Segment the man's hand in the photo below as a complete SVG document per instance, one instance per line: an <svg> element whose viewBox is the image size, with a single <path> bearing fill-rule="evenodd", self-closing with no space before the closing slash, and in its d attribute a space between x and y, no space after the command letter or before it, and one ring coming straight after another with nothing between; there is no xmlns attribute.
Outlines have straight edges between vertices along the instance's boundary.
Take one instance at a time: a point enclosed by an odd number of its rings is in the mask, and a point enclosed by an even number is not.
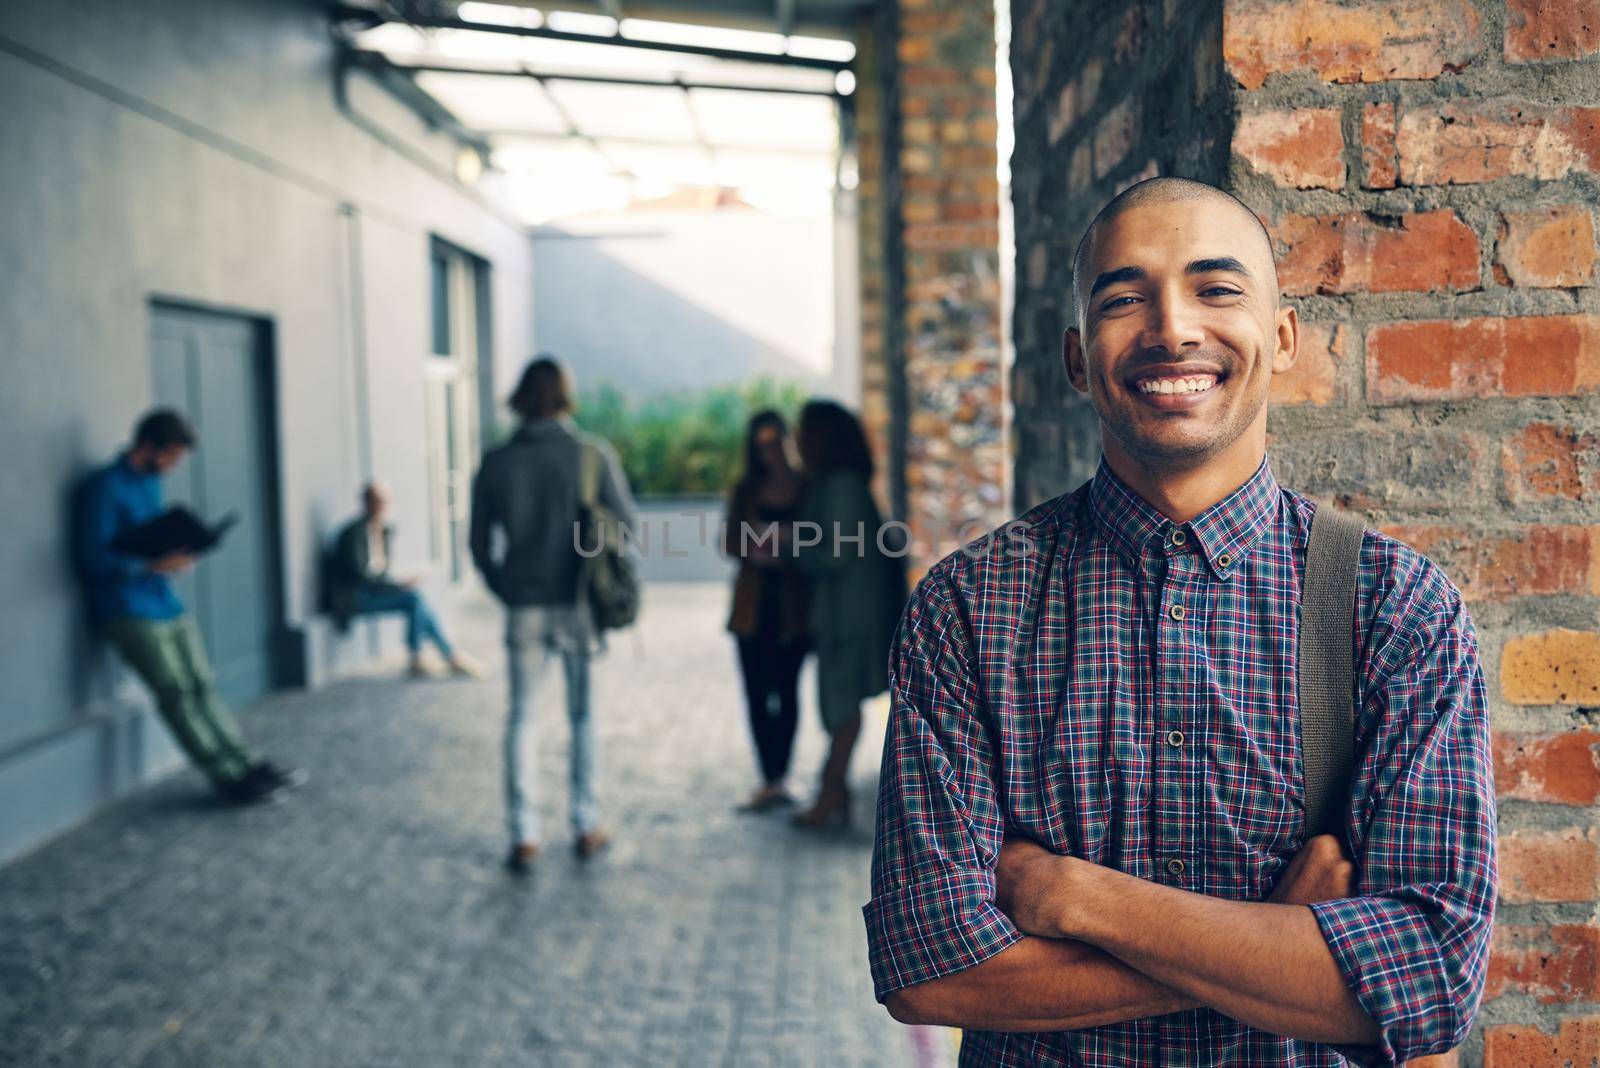
<svg viewBox="0 0 1600 1068"><path fill-rule="evenodd" d="M1063 876L1071 859L1053 854L1032 840L1024 838L1006 838L1003 844L996 868L996 903L1020 929L1027 933L1049 938L1063 938L1059 920L1063 899Z"/></svg>
<svg viewBox="0 0 1600 1068"><path fill-rule="evenodd" d="M1354 868L1342 855L1336 839L1310 840L1285 868L1269 902L1236 901L1177 888L1070 857L1058 858L1054 909L1056 936L1095 946L1158 983L1252 1027L1313 1042L1367 1044L1378 1041L1379 1029L1351 990L1311 909L1303 905L1350 895Z"/></svg>
<svg viewBox="0 0 1600 1068"><path fill-rule="evenodd" d="M170 574L184 571L193 566L195 559L193 555L181 552L174 552L153 560L148 566L149 571L156 574Z"/></svg>
<svg viewBox="0 0 1600 1068"><path fill-rule="evenodd" d="M1304 905L1350 897L1354 894L1355 866L1345 854L1337 836L1324 834L1313 837L1305 843L1285 869L1267 900L1274 903Z"/></svg>

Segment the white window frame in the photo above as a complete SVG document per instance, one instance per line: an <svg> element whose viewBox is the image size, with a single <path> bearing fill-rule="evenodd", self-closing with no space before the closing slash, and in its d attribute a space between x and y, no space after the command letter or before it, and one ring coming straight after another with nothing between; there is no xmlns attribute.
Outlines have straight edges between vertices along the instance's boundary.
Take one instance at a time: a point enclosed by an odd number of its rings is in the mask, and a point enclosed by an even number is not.
<svg viewBox="0 0 1600 1068"><path fill-rule="evenodd" d="M478 405L480 282L479 262L473 256L443 241L435 240L429 253L429 316L436 315L432 296L434 255L444 258L446 277L445 296L448 313L448 352L430 351L425 366L426 444L430 497L430 556L452 586L466 580L471 570L468 537L472 477L480 455L481 441ZM435 349L436 324L430 321L428 348Z"/></svg>

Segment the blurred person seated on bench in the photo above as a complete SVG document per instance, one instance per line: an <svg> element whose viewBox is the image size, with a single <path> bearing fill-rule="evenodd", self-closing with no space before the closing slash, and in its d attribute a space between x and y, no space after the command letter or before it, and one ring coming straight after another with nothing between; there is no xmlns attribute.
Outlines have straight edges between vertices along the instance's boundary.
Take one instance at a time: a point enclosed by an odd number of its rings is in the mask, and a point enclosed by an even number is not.
<svg viewBox="0 0 1600 1068"><path fill-rule="evenodd" d="M433 644L454 676L480 677L482 671L474 660L456 651L447 639L431 609L416 587L416 579L391 577L393 526L385 522L390 500L387 488L382 483L370 482L361 491L362 513L342 528L334 544L329 569L329 603L336 622L345 630L356 617L391 613L404 615L407 625L406 639L409 656L408 673L413 677L431 676L421 657L424 640Z"/></svg>

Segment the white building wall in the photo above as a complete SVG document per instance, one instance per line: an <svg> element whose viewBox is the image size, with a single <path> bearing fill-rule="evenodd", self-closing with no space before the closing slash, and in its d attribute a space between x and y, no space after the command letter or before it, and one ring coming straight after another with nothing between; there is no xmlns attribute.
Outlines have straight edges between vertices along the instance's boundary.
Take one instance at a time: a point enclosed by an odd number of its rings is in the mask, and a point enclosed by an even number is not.
<svg viewBox="0 0 1600 1068"><path fill-rule="evenodd" d="M336 96L335 48L319 6L270 0L154 0L138 3L13 0L0 8L0 263L0 509L6 516L0 567L0 860L72 824L93 808L176 761L137 693L87 636L71 565L68 501L74 480L115 453L152 397L148 303L155 297L264 317L274 325L286 623L311 635L315 661L329 657L333 640L315 618L318 545L353 509L365 454L394 489L402 560L420 561L427 555L427 484L423 448L423 370L429 347L429 240L437 234L491 264L496 396L532 347L532 243L487 187L465 190L450 175L455 146L370 83L352 87L350 105L387 133L381 138L343 111ZM363 391L371 404L371 420L359 418ZM355 348L365 336L365 375Z"/></svg>

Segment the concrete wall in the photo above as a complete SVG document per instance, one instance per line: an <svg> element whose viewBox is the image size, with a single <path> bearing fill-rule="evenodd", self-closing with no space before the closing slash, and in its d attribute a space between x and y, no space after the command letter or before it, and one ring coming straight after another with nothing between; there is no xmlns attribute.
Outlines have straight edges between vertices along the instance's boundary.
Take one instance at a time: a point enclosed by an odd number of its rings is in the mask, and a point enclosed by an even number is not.
<svg viewBox="0 0 1600 1068"><path fill-rule="evenodd" d="M570 363L580 390L608 382L634 396L739 383L761 376L802 383L807 389L855 405L860 397L859 344L855 327L853 286L840 295L834 283L835 244L841 227L853 243L853 220L839 224L831 214L789 218L736 209L711 213L623 215L603 222L541 228L535 234L537 345Z"/></svg>
<svg viewBox="0 0 1600 1068"><path fill-rule="evenodd" d="M494 348L514 364L531 347L531 244L488 191L462 189L449 174L455 149L373 85L351 85L351 107L377 124L381 137L342 111L335 97L334 49L325 17L315 4L181 0L140 4L24 2L0 9L0 182L5 208L0 247L7 284L0 292L0 444L7 459L0 482L7 537L0 541L0 584L8 608L0 617L0 860L71 824L97 805L175 762L161 730L141 709L143 697L87 638L70 570L66 500L71 481L115 452L152 396L148 335L151 297L234 310L271 320L276 349L286 621L328 645L314 618L318 543L352 509L366 454L395 491L402 560L426 559L428 501L423 445L423 371L429 339L428 248L435 233L491 263ZM312 660L326 660L337 650L312 648Z"/></svg>
<svg viewBox="0 0 1600 1068"><path fill-rule="evenodd" d="M1224 182L1260 214L1274 236L1283 292L1300 312L1303 345L1295 370L1273 383L1268 451L1285 484L1345 506L1439 561L1465 594L1477 626L1491 701L1501 822L1501 895L1484 1007L1455 1064L1535 1067L1592 1062L1600 1052L1600 839L1600 526L1600 313L1593 212L1600 184L1600 35L1593 5L1514 0L1415 0L1060 3L1056 0L1017 0L1015 14L1018 418L1026 421L1018 463L1020 504L1067 490L1090 473L1099 445L1087 407L1069 392L1056 353L1069 314L1070 255L1085 223L1114 190L1145 173L1184 174Z"/></svg>
<svg viewBox="0 0 1600 1068"><path fill-rule="evenodd" d="M667 582L726 582L731 587L736 569L735 563L721 552L721 525L724 520L724 499L715 497L655 498L638 502L637 508L641 524L641 538L636 544L639 555L641 577L648 583Z"/></svg>

